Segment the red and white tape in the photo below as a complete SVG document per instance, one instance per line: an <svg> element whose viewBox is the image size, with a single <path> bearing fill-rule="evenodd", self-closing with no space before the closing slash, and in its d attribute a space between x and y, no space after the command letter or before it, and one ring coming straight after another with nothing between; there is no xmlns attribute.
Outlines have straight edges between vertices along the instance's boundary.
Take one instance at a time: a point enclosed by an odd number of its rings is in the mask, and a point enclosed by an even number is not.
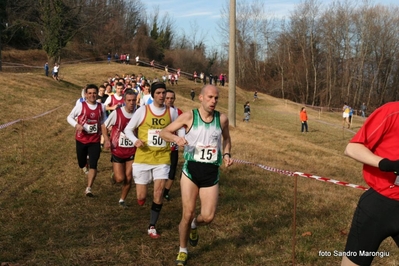
<svg viewBox="0 0 399 266"><path fill-rule="evenodd" d="M233 160L234 162L244 164L256 166L265 170L278 173L289 176L299 176L309 178L334 184L343 186L350 187L362 190L368 190L368 188L363 186L358 185L349 183L348 182L340 181L333 179L318 176L306 173L298 172L293 172L279 169L263 165L250 162L242 160L234 159Z"/></svg>
<svg viewBox="0 0 399 266"><path fill-rule="evenodd" d="M45 113L40 114L29 118L24 119L20 119L13 121L9 122L5 124L0 125L0 129L3 129L14 124L23 121L21 120L26 120L35 119L41 117L50 113L62 107L63 106L59 106L59 107L53 109L45 112Z"/></svg>

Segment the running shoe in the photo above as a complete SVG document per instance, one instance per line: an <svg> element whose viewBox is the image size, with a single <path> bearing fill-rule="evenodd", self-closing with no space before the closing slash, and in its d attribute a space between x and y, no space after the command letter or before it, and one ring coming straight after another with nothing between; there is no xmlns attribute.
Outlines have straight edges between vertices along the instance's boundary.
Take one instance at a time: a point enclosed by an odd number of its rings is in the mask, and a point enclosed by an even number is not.
<svg viewBox="0 0 399 266"><path fill-rule="evenodd" d="M191 246L195 246L197 245L199 240L199 236L197 230L197 228L192 228L190 232L189 239L189 243Z"/></svg>
<svg viewBox="0 0 399 266"><path fill-rule="evenodd" d="M82 171L87 175L89 173L89 169L87 164L86 166L82 168Z"/></svg>
<svg viewBox="0 0 399 266"><path fill-rule="evenodd" d="M184 252L179 252L176 260L176 265L178 266L182 266L186 265L188 257L188 254Z"/></svg>
<svg viewBox="0 0 399 266"><path fill-rule="evenodd" d="M167 195L164 195L164 197L168 202L170 199L170 198L169 194L165 194Z"/></svg>
<svg viewBox="0 0 399 266"><path fill-rule="evenodd" d="M120 207L124 208L128 208L128 207L124 201L120 201L119 204Z"/></svg>
<svg viewBox="0 0 399 266"><path fill-rule="evenodd" d="M115 185L116 183L115 179L114 178L114 173L112 172L110 179L112 185Z"/></svg>
<svg viewBox="0 0 399 266"><path fill-rule="evenodd" d="M85 191L86 196L89 197L93 197L94 196L92 192L90 187L87 187Z"/></svg>
<svg viewBox="0 0 399 266"><path fill-rule="evenodd" d="M157 232L154 226L151 226L148 230L148 234L151 238L156 239L160 237L160 236Z"/></svg>

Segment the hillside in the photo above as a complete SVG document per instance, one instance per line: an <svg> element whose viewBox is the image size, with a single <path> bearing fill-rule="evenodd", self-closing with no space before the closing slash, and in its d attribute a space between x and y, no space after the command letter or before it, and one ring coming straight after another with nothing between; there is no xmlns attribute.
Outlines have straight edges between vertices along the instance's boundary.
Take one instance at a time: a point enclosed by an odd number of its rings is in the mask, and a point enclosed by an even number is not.
<svg viewBox="0 0 399 266"><path fill-rule="evenodd" d="M154 241L146 235L149 212L149 203L140 208L135 201L135 188L132 189L127 199L129 209L123 210L116 205L121 187L111 185L109 181L111 170L108 151L101 154L98 176L94 186L97 197L89 199L83 195L85 176L77 166L73 128L65 120L80 94L81 88L88 83L102 84L110 75L141 72L147 77L160 77L161 73L147 68L128 65L96 63L61 64L60 75L63 81L57 82L44 76L41 69L32 69L28 72L0 74L0 81L6 86L0 93L1 109L9 111L0 118L1 153L0 182L0 223L2 227L0 242L0 262L8 262L12 265L173 265L178 249L177 226L180 220L181 206L178 176L171 192L172 201L165 202L158 225L162 238ZM361 173L361 165L343 156L343 149L364 120L355 116L352 130L342 129L341 112L322 112L308 108L310 133L300 134L299 112L301 105L259 94L259 100L253 102L252 93L237 88L236 127L231 127L233 159L239 160L230 168L222 168L219 208L214 223L199 231L201 238L199 245L190 249L189 265L292 265L293 214L294 199L296 203L295 253L297 265L338 265L341 258L336 256L320 256L320 251L343 251L353 212L362 190L301 177L293 177L288 174L298 171L365 186ZM190 92L193 88L198 96L201 86L189 80L181 79L178 86L167 86L177 93L176 105L185 112L200 105L190 100ZM220 87L219 111L227 112L228 87ZM244 103L251 100L251 119L249 123L242 122ZM397 259L391 257L375 258L374 265L395 265ZM393 254L397 247L391 240L386 240L379 249ZM293 194L296 183L298 194ZM245 164L241 160L252 164Z"/></svg>

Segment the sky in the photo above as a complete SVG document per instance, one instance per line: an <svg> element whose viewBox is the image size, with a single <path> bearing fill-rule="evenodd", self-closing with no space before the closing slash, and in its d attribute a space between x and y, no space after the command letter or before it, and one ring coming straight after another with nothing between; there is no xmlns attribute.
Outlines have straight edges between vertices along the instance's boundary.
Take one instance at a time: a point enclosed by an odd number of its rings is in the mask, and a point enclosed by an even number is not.
<svg viewBox="0 0 399 266"><path fill-rule="evenodd" d="M161 18L167 13L173 22L176 31L181 33L183 32L187 35L192 34L194 28L197 29L195 39L202 38L207 48L217 49L220 44L220 40L218 28L221 18L221 12L225 6L229 6L230 0L142 0L148 12L152 13L157 6L159 9L159 14ZM291 12L303 1L299 0L258 0L258 2L264 2L265 12L276 18L288 18ZM399 7L399 0L371 0L371 5L379 4L389 6L394 5ZM335 0L318 0L323 6L327 6ZM257 0L245 0L245 2L252 2ZM236 4L244 0L236 0ZM338 2L343 2L343 0Z"/></svg>

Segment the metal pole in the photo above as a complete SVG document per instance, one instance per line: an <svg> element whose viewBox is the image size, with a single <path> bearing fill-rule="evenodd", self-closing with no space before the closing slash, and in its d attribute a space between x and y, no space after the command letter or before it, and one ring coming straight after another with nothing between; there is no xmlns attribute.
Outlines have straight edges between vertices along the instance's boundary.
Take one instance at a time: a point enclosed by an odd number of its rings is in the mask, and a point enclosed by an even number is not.
<svg viewBox="0 0 399 266"><path fill-rule="evenodd" d="M230 13L229 24L230 28L229 41L229 71L228 75L229 79L228 108L228 116L230 124L234 127L236 126L236 83L235 66L236 52L235 54L236 46L236 0L230 0Z"/></svg>

